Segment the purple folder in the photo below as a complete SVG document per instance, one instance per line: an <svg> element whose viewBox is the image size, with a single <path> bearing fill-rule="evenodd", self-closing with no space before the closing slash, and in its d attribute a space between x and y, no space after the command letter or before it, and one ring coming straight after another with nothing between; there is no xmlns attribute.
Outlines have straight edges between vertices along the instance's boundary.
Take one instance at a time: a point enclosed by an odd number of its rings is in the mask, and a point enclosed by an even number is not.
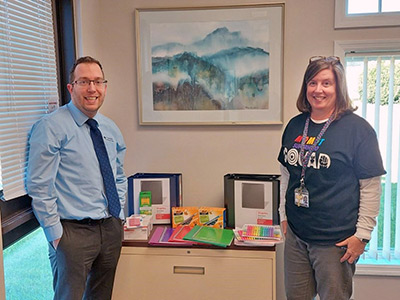
<svg viewBox="0 0 400 300"><path fill-rule="evenodd" d="M168 240L175 229L169 227L163 226L161 226L156 228L150 239L148 243L149 245L160 246L190 246L194 243L187 241L189 242L169 242Z"/></svg>

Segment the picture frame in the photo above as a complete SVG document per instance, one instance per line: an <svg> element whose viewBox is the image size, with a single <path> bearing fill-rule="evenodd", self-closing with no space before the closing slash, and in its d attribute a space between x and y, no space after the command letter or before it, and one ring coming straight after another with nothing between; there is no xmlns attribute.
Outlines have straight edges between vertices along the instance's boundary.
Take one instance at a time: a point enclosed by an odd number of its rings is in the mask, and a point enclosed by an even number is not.
<svg viewBox="0 0 400 300"><path fill-rule="evenodd" d="M282 124L284 3L206 7L164 8L141 8L135 10L138 97L140 125L239 125Z"/></svg>

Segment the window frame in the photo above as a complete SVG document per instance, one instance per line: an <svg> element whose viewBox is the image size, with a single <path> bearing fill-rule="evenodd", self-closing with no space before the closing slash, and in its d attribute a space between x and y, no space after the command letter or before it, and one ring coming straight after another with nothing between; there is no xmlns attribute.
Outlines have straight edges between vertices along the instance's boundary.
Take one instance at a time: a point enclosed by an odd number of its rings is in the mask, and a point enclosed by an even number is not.
<svg viewBox="0 0 400 300"><path fill-rule="evenodd" d="M357 14L347 15L347 0L335 0L335 22L334 27L335 29L348 28L378 27L391 26L400 27L400 12L391 12L371 13Z"/></svg>
<svg viewBox="0 0 400 300"><path fill-rule="evenodd" d="M376 39L372 40L338 40L334 41L334 55L340 57L341 61L345 61L345 53L350 51L363 52L371 52L375 51L380 52L387 51L391 51L394 49L400 49L400 39Z"/></svg>
<svg viewBox="0 0 400 300"><path fill-rule="evenodd" d="M396 51L400 51L400 39L383 39L381 40L340 40L334 41L334 55L340 57L341 61L345 62L345 54L351 52L379 52L383 52L387 51L390 52L396 49ZM400 277L400 265L385 265L381 263L373 264L359 264L358 262L355 275L364 275L387 276L393 276Z"/></svg>
<svg viewBox="0 0 400 300"><path fill-rule="evenodd" d="M67 88L70 67L74 62L76 58L74 14L73 0L52 0L54 24L55 28L56 52L56 60L58 72L59 83L59 105L66 104L69 100L69 94ZM0 201L1 220L3 244L3 249L12 244L27 234L38 228L39 224L34 215L31 205L31 199L27 194L20 197L6 201Z"/></svg>

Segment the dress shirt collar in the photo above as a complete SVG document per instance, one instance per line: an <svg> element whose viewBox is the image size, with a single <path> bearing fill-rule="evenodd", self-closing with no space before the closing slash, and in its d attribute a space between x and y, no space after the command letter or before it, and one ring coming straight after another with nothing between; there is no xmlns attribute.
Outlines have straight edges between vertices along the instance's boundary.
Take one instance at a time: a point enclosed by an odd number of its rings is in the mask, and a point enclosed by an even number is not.
<svg viewBox="0 0 400 300"><path fill-rule="evenodd" d="M89 118L74 105L72 101L70 101L67 105L68 108L73 118L79 127L81 127ZM96 116L92 119L95 119L98 123L98 114L96 114Z"/></svg>

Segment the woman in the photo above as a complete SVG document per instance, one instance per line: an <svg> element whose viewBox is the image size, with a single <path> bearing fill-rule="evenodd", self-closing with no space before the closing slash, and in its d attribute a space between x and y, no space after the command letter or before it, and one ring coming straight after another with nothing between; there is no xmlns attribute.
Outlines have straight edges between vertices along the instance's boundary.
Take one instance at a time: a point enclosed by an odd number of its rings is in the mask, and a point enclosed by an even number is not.
<svg viewBox="0 0 400 300"><path fill-rule="evenodd" d="M372 127L363 119L355 114L348 95L344 69L338 57L324 57L319 56L311 58L305 73L300 93L297 102L297 107L301 113L290 120L282 136L282 145L278 159L281 164L281 196L280 213L282 229L286 237L285 246L285 282L287 298L310 300L318 293L321 300L333 300L350 299L352 292L352 279L355 269L355 263L364 250L376 223L375 219L378 214L381 190L380 177L385 174L376 135Z"/></svg>

